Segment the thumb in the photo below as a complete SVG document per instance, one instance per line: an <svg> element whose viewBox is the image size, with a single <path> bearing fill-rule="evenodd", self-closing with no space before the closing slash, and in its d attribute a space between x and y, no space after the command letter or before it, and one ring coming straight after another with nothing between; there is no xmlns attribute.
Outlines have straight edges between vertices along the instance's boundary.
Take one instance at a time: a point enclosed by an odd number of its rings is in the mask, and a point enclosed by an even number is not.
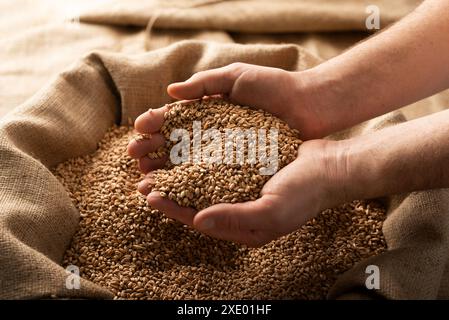
<svg viewBox="0 0 449 320"><path fill-rule="evenodd" d="M270 201L267 196L256 200L243 203L229 204L218 204L205 209L197 213L194 218L193 223L194 228L204 233L217 238L236 242L256 247L260 246L278 237L276 230L276 224L273 214L277 212L274 202Z"/></svg>
<svg viewBox="0 0 449 320"><path fill-rule="evenodd" d="M167 89L169 95L176 99L182 100L186 100L199 98L206 96L221 94L226 95L230 93L234 84L237 79L244 71L240 64L232 64L224 67L199 72L195 74L186 81L170 84Z"/></svg>

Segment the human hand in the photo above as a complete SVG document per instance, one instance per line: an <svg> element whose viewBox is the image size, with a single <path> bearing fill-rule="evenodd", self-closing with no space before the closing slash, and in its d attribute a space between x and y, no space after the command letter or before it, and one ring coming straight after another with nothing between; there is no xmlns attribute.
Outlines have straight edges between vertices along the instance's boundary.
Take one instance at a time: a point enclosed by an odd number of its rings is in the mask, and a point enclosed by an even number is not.
<svg viewBox="0 0 449 320"><path fill-rule="evenodd" d="M324 209L339 204L340 199L336 198L338 187L338 176L335 172L337 167L334 162L338 157L338 142L319 140L311 140L303 143L300 148L298 158L275 174L264 186L259 199L243 203L214 205L199 212L191 208L181 207L174 202L160 196L158 192L151 192L149 186L153 184L151 173L139 184L138 190L146 196L149 204L167 215L204 233L222 239L229 240L253 246L259 246L297 229L307 221ZM138 142L132 141L128 148L129 154L134 158L139 159L140 169L146 172L162 167L165 160L149 159L145 155L164 144L164 139L158 132L163 123L166 107L145 112L136 121L135 126L137 131L141 133L151 133L151 138Z"/></svg>
<svg viewBox="0 0 449 320"><path fill-rule="evenodd" d="M309 77L306 72L291 72L276 68L240 63L234 63L224 67L198 72L186 81L172 84L168 86L168 93L173 97L180 100L189 100L219 94L236 104L245 105L265 110L286 122L293 128L298 129L301 133L301 139L306 140L313 138L320 138L329 133L330 128L325 114L321 114L317 109L318 102L311 90L312 86L308 83L314 77Z"/></svg>

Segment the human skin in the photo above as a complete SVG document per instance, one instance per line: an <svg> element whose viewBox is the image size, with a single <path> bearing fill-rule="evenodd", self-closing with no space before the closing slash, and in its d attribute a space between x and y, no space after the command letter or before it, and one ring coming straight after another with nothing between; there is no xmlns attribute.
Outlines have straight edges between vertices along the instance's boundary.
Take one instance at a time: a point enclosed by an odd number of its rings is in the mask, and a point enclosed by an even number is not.
<svg viewBox="0 0 449 320"><path fill-rule="evenodd" d="M342 141L330 141L321 138L327 135L424 98L449 87L449 0L428 0L409 15L388 29L359 44L342 54L314 68L299 72L288 72L283 70L238 63L221 68L197 73L184 82L172 84L168 88L169 94L178 99L193 99L207 95L222 94L233 102L264 109L274 114L299 130L306 141L299 147L298 158L273 176L264 187L259 200L235 204L218 204L198 212L190 208L183 208L149 190L148 186L152 178L150 173L139 185L138 190L146 195L148 203L169 216L212 236L253 246L259 246L295 230L323 210L351 200L376 197L426 189L449 187L449 110L398 125L369 134ZM127 150L132 157L138 159L142 172L149 172L161 166L164 160L151 160L145 155L163 145L164 139L158 132L163 123L164 107L143 113L135 122L136 131L143 133L153 133L150 140L138 142L132 140Z"/></svg>

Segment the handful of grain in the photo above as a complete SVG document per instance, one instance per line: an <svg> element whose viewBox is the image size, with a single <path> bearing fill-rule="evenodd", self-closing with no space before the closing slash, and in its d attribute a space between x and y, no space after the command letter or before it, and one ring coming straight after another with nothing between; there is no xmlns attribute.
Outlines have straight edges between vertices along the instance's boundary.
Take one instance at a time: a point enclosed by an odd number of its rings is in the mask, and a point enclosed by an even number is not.
<svg viewBox="0 0 449 320"><path fill-rule="evenodd" d="M298 131L289 127L285 122L262 110L255 110L245 106L238 106L217 98L205 98L205 99L182 103L178 102L168 105L169 111L165 113L165 120L161 132L167 140L167 150L171 150L179 141L170 141L173 131L181 129L188 133L186 148L188 153L180 164L174 164L169 161L165 168L154 172L154 183L150 188L182 206L188 206L200 210L215 204L224 202L233 203L257 199L263 186L274 173L295 159L300 142ZM155 158L154 153L149 156Z"/></svg>

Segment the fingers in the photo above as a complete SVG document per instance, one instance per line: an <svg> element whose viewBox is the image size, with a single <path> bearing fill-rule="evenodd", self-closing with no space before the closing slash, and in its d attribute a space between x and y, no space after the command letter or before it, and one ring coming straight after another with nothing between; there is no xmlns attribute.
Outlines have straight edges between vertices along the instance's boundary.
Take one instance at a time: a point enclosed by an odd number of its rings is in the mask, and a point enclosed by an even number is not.
<svg viewBox="0 0 449 320"><path fill-rule="evenodd" d="M159 192L151 192L147 197L147 201L150 206L162 212L167 216L171 218L179 221L189 226L193 226L193 219L196 213L196 212L193 208L183 207L179 206L178 204L171 200L164 198L160 196Z"/></svg>
<svg viewBox="0 0 449 320"><path fill-rule="evenodd" d="M238 78L248 67L248 65L241 63L236 63L223 67L200 72L197 73L187 80L183 82L174 83L168 86L167 91L169 95L177 99L194 99L217 94L228 94L230 93L235 82Z"/></svg>
<svg viewBox="0 0 449 320"><path fill-rule="evenodd" d="M176 203L166 198L161 197L159 191L151 192L150 187L153 181L150 174L140 183L138 188L140 192L147 194L147 201L150 206L162 212L170 218L177 220L206 234L216 238L235 242L245 244L252 247L259 247L275 239L284 234L278 224L283 219L277 219L275 215L278 213L277 205L268 199L261 198L255 201L233 204L220 204L212 206L197 213L195 209L180 206ZM283 223L290 223L284 220Z"/></svg>
<svg viewBox="0 0 449 320"><path fill-rule="evenodd" d="M127 149L128 155L134 159L138 159L143 157L152 152L156 152L159 148L165 146L165 138L162 134L156 133L152 134L150 138L138 140L135 139L129 142Z"/></svg>
<svg viewBox="0 0 449 320"><path fill-rule="evenodd" d="M139 183L137 187L137 190L144 195L148 195L151 191L151 189L155 182L154 177L152 173L148 173L144 179L140 182Z"/></svg>
<svg viewBox="0 0 449 320"><path fill-rule="evenodd" d="M138 160L139 164L139 168L143 173L147 173L154 170L162 168L168 160L168 156L166 155L162 157L157 159L151 159L147 156L143 157Z"/></svg>
<svg viewBox="0 0 449 320"><path fill-rule="evenodd" d="M256 200L243 203L229 204L218 204L201 211L194 217L193 226L200 231L217 238L233 241L257 247L262 245L278 237L275 232L269 230L276 230L277 226L272 214L276 214L276 204L266 196Z"/></svg>
<svg viewBox="0 0 449 320"><path fill-rule="evenodd" d="M163 107L155 109L150 109L146 112L140 115L135 121L134 126L137 132L144 134L153 133L158 132L161 128L164 122L164 115L168 110L167 106L163 106Z"/></svg>
<svg viewBox="0 0 449 320"><path fill-rule="evenodd" d="M164 136L158 133L156 133L151 135L151 138L139 140L133 140L128 144L127 151L130 157L137 159L139 164L139 168L143 173L147 173L156 169L162 168L166 163L168 159L168 155L165 155L160 158L154 159L150 159L146 154L157 151L161 147L165 145L165 140Z"/></svg>

